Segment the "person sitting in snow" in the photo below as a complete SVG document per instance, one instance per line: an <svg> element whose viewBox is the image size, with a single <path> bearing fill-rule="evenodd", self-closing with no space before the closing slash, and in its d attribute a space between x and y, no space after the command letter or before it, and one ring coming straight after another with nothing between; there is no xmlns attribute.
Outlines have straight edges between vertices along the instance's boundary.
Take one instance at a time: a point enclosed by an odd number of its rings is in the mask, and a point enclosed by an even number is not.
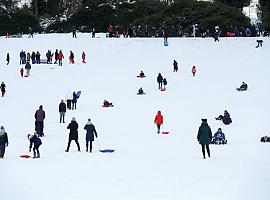
<svg viewBox="0 0 270 200"><path fill-rule="evenodd" d="M137 95L141 95L145 94L141 86L138 91Z"/></svg>
<svg viewBox="0 0 270 200"><path fill-rule="evenodd" d="M227 144L227 140L225 138L225 134L223 133L221 128L218 128L218 131L214 134L211 144Z"/></svg>
<svg viewBox="0 0 270 200"><path fill-rule="evenodd" d="M167 82L166 78L163 78L164 91L166 88Z"/></svg>
<svg viewBox="0 0 270 200"><path fill-rule="evenodd" d="M270 137L266 136L263 137L259 140L262 142L270 142Z"/></svg>
<svg viewBox="0 0 270 200"><path fill-rule="evenodd" d="M230 115L226 109L224 112L224 116L220 115L220 116L214 119L218 120L222 120L225 125L227 125L231 123L232 121L230 117Z"/></svg>
<svg viewBox="0 0 270 200"><path fill-rule="evenodd" d="M40 155L39 148L42 143L41 139L37 136L36 131L33 135L29 134L28 135L27 137L30 142L29 151L30 153L32 148L33 146L33 158L40 158Z"/></svg>
<svg viewBox="0 0 270 200"><path fill-rule="evenodd" d="M239 91L243 91L247 90L248 86L245 82L242 82L242 85L238 88L236 89Z"/></svg>
<svg viewBox="0 0 270 200"><path fill-rule="evenodd" d="M141 71L138 77L143 78L145 77L145 75L143 71Z"/></svg>
<svg viewBox="0 0 270 200"><path fill-rule="evenodd" d="M103 107L113 107L113 104L109 102L106 100L104 100L103 105Z"/></svg>
<svg viewBox="0 0 270 200"><path fill-rule="evenodd" d="M263 41L264 40L257 40L257 42L256 40L257 44L256 48L261 47L262 47Z"/></svg>

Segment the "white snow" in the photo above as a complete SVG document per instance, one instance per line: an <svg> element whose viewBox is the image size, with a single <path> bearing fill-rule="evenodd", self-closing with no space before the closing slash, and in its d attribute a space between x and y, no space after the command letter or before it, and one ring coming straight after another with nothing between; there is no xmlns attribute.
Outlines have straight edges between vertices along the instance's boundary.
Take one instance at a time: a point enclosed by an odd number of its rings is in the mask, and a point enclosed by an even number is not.
<svg viewBox="0 0 270 200"><path fill-rule="evenodd" d="M81 200L92 199L105 200L136 199L155 200L159 199L208 200L269 200L270 176L269 170L270 162L270 144L263 144L259 141L262 136L269 135L270 69L269 53L270 51L269 38L264 38L263 48L255 48L257 38L221 38L219 43L214 43L212 38L169 38L169 47L163 47L163 38L155 39L111 39L103 37L92 39L90 34L78 34L78 39L73 39L71 34L36 35L31 39L25 36L21 39L12 39L0 38L0 82L5 81L7 93L5 97L0 99L0 125L4 126L8 134L10 143L6 150L5 158L0 160L1 181L0 194L2 200L59 200ZM65 58L62 68L55 65L32 65L31 77L20 78L19 52L23 50L30 52L39 50L44 58L48 48L55 52L55 48L63 50ZM212 158L202 159L201 148L196 139L198 129L204 116L207 120L214 134L220 126L228 139L228 144L224 146L210 146ZM34 132L34 113L42 103L46 114L43 143L40 149L41 159L21 159L19 155L28 153L29 144L26 134ZM66 124L59 124L58 105L69 90L82 91L82 96L78 99L77 110L66 112ZM101 149L116 149L113 154L104 154L99 152L97 141L93 143L93 154L85 153L85 132L83 128L89 117L92 121L98 132ZM82 152L78 152L75 143L71 144L70 153L65 152L69 132L66 127L74 115L79 123L79 140ZM158 110L161 110L164 117L163 131L170 131L169 135L158 135L153 120ZM227 126L214 119L226 109L229 111L234 122ZM157 87L156 78L159 72L168 79L167 92L160 92ZM247 92L239 92L235 90L244 81L250 86ZM115 108L101 108L104 99L114 102ZM75 54L75 65L68 64L68 54L71 49ZM177 60L180 68L177 73L172 72L173 59ZM137 97L136 92L142 86L147 95ZM87 64L81 64L81 51L85 51ZM198 67L196 77L192 77L191 68L194 64ZM7 51L11 54L11 62L7 67L5 61ZM141 79L136 78L141 69L145 72L147 78Z"/></svg>

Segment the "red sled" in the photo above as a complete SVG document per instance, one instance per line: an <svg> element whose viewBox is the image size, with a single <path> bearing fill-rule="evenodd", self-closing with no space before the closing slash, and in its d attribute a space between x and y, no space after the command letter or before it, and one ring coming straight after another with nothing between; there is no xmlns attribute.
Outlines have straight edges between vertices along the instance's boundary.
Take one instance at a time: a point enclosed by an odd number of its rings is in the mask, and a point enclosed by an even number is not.
<svg viewBox="0 0 270 200"><path fill-rule="evenodd" d="M113 105L109 106L105 105L102 105L102 107L109 108L109 107L113 107Z"/></svg>
<svg viewBox="0 0 270 200"><path fill-rule="evenodd" d="M166 88L162 88L164 89L160 89L160 91L166 91Z"/></svg>
<svg viewBox="0 0 270 200"><path fill-rule="evenodd" d="M163 132L161 133L163 134L169 134L171 132L165 131Z"/></svg>
<svg viewBox="0 0 270 200"><path fill-rule="evenodd" d="M26 77L30 77L27 75L23 76Z"/></svg>
<svg viewBox="0 0 270 200"><path fill-rule="evenodd" d="M21 158L31 158L31 156L29 155L20 155Z"/></svg>

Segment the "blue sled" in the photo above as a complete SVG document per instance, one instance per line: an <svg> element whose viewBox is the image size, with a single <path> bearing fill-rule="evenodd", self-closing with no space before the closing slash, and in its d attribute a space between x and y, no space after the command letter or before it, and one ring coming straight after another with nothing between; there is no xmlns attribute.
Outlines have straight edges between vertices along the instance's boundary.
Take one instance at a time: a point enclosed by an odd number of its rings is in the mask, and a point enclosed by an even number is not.
<svg viewBox="0 0 270 200"><path fill-rule="evenodd" d="M168 42L166 41L164 41L164 46L169 46Z"/></svg>
<svg viewBox="0 0 270 200"><path fill-rule="evenodd" d="M100 152L105 153L112 153L116 150L110 149L105 149L103 150L99 150Z"/></svg>
<svg viewBox="0 0 270 200"><path fill-rule="evenodd" d="M78 99L81 95L81 91L78 91L76 95Z"/></svg>

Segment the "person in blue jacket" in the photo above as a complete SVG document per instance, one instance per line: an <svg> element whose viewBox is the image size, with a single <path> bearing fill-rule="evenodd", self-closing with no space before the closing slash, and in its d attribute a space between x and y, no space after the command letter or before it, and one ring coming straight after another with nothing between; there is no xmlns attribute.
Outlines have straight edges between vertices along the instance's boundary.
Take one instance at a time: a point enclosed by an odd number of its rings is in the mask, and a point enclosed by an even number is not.
<svg viewBox="0 0 270 200"><path fill-rule="evenodd" d="M221 128L218 128L218 131L214 134L213 139L211 143L214 144L227 144L227 140L225 138L225 134L223 133Z"/></svg>
<svg viewBox="0 0 270 200"><path fill-rule="evenodd" d="M30 142L29 151L30 153L32 148L33 146L33 158L40 158L40 155L39 148L42 143L41 139L38 137L36 133L32 134L34 135L28 134L28 136L27 136Z"/></svg>
<svg viewBox="0 0 270 200"><path fill-rule="evenodd" d="M84 128L87 132L86 135L86 152L88 152L88 147L90 142L90 145L89 152L92 153L92 143L94 140L94 133L96 138L98 137L97 132L94 125L92 123L90 119L88 119L88 121L85 126Z"/></svg>
<svg viewBox="0 0 270 200"><path fill-rule="evenodd" d="M5 153L5 149L8 145L9 144L8 140L8 136L6 132L5 133L5 128L2 126L1 125L0 132L0 158L3 158Z"/></svg>

